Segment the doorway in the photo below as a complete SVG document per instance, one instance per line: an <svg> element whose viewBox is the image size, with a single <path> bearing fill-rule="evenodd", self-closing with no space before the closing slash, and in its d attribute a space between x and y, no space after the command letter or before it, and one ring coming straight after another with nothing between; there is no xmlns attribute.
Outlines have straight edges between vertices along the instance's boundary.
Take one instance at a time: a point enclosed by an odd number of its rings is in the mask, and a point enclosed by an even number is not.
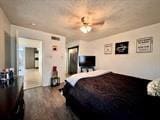
<svg viewBox="0 0 160 120"><path fill-rule="evenodd" d="M37 87L42 85L42 41L38 40L34 40L25 38L18 38L18 57L17 55L18 62L17 67L19 70L19 75L24 76L24 89L27 89Z"/></svg>
<svg viewBox="0 0 160 120"><path fill-rule="evenodd" d="M78 58L79 46L75 46L75 47L68 48L68 73L69 75L76 74L78 69Z"/></svg>

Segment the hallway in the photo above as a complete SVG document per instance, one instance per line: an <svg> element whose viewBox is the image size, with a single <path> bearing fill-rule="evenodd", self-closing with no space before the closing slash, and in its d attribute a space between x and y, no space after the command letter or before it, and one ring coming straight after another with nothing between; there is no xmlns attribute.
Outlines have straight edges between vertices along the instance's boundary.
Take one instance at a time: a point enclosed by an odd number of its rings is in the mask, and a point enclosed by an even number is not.
<svg viewBox="0 0 160 120"><path fill-rule="evenodd" d="M41 86L41 78L40 73L38 69L25 69L24 78L24 89L27 89L35 87Z"/></svg>

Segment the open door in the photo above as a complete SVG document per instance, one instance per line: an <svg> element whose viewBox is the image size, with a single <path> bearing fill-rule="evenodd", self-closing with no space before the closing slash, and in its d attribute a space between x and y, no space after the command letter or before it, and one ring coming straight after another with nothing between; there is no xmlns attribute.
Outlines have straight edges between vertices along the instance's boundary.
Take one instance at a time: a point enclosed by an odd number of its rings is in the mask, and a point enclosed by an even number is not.
<svg viewBox="0 0 160 120"><path fill-rule="evenodd" d="M17 71L17 75L20 76L24 76L24 67L25 61L23 60L24 56L24 48L20 48L19 43L18 33L16 33L16 59L17 63L16 61Z"/></svg>
<svg viewBox="0 0 160 120"><path fill-rule="evenodd" d="M78 53L79 47L78 46L74 46L76 47L68 48L68 73L69 75L76 74L78 69Z"/></svg>

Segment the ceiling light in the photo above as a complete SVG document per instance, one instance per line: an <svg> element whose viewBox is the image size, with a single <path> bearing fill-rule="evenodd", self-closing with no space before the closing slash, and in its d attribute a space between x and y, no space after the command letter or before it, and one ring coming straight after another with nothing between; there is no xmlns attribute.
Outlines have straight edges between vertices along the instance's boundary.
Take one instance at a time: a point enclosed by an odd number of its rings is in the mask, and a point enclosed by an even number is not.
<svg viewBox="0 0 160 120"><path fill-rule="evenodd" d="M92 29L92 27L88 25L84 25L80 27L80 29L83 33L87 33L91 31Z"/></svg>

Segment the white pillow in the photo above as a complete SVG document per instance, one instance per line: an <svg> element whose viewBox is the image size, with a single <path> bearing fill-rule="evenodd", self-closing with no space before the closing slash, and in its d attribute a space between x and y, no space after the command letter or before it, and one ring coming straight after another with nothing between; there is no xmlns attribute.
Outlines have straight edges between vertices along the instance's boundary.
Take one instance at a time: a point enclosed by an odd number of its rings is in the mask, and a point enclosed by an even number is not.
<svg viewBox="0 0 160 120"><path fill-rule="evenodd" d="M156 79L148 83L147 87L147 91L148 95L155 96L160 96L160 78L159 78L157 79Z"/></svg>

